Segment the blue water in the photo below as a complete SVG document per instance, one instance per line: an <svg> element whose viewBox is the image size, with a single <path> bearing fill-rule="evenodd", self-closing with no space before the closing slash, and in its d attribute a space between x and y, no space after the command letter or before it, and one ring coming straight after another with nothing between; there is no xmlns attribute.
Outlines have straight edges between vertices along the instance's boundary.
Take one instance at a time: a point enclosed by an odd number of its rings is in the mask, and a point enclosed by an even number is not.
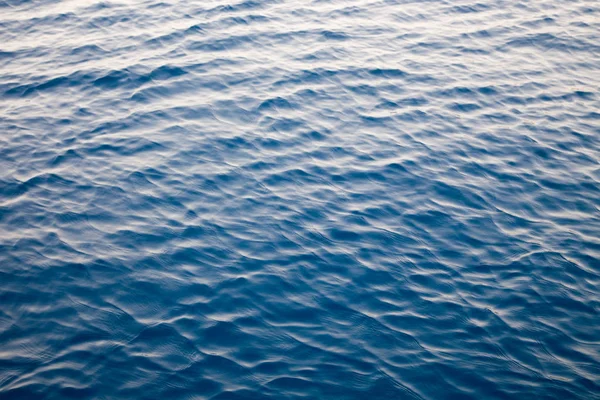
<svg viewBox="0 0 600 400"><path fill-rule="evenodd" d="M0 399L600 399L600 3L592 0L413 0L252 0L166 1L0 0Z"/></svg>

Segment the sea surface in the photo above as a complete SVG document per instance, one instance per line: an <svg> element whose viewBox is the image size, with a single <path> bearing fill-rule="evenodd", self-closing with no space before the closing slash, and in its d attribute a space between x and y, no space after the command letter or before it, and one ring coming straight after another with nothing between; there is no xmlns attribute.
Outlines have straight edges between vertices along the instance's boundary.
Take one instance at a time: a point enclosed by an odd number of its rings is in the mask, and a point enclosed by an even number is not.
<svg viewBox="0 0 600 400"><path fill-rule="evenodd" d="M124 0L0 0L0 399L474 399L600 399L600 2L589 0Z"/></svg>

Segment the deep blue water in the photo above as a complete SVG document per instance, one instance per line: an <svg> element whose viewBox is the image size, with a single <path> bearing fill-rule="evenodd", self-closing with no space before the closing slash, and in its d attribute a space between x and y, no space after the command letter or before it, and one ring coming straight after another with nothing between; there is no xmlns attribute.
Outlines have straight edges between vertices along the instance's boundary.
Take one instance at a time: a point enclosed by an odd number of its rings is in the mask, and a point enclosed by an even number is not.
<svg viewBox="0 0 600 400"><path fill-rule="evenodd" d="M0 399L600 399L600 2L590 0L413 0L210 0L120 1L0 0Z"/></svg>

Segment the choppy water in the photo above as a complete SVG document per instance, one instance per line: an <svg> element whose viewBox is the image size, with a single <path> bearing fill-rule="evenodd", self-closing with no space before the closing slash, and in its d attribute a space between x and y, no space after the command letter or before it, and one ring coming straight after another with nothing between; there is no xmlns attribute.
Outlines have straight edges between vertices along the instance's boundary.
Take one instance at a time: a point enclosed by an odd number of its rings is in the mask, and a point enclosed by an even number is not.
<svg viewBox="0 0 600 400"><path fill-rule="evenodd" d="M600 4L595 1L354 0L324 1L114 1L2 0L0 4L0 398L173 399L510 399L600 399Z"/></svg>

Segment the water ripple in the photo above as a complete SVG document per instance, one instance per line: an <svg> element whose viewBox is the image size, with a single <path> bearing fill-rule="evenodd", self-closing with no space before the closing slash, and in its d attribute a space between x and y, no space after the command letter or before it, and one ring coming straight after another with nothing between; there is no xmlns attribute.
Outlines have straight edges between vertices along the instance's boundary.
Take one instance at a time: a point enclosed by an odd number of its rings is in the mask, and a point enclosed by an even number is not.
<svg viewBox="0 0 600 400"><path fill-rule="evenodd" d="M600 101L600 8L591 0L560 2L357 0L345 1L158 1L0 0L0 282L0 398L145 398L202 399L332 398L491 399L526 398L600 399Z"/></svg>

